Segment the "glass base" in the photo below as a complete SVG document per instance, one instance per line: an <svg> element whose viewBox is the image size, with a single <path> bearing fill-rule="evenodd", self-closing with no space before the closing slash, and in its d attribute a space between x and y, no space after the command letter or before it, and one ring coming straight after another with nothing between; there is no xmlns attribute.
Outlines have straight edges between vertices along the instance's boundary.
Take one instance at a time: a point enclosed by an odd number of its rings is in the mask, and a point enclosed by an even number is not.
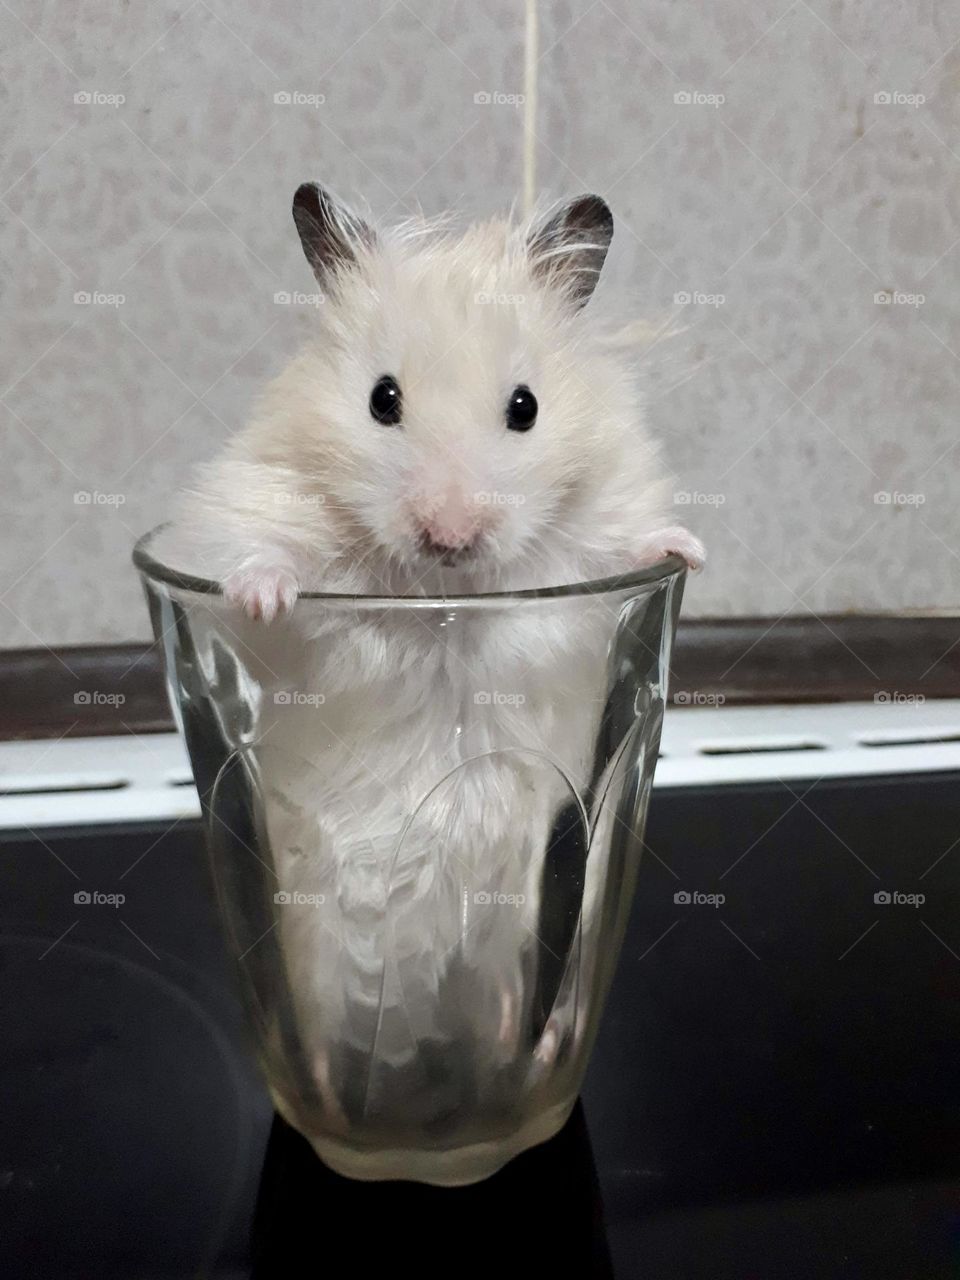
<svg viewBox="0 0 960 1280"><path fill-rule="evenodd" d="M342 1176L361 1181L404 1180L446 1187L464 1186L481 1181L496 1173L517 1155L554 1137L568 1120L576 1098L534 1117L514 1133L499 1139L448 1149L365 1149L327 1137L305 1135L319 1158L332 1170ZM296 1119L275 1099L278 1109L288 1123L297 1128Z"/></svg>

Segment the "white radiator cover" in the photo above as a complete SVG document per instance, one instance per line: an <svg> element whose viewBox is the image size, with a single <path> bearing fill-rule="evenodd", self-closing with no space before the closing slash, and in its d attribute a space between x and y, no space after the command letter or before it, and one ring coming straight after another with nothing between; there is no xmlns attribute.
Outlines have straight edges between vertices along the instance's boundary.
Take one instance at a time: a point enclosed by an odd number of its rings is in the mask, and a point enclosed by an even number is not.
<svg viewBox="0 0 960 1280"><path fill-rule="evenodd" d="M744 707L671 705L666 716L655 786L662 788L751 782L960 771L960 699L919 701L892 693L884 702ZM178 736L172 733L0 743L0 830L36 830L125 822L175 822L200 816L187 755Z"/></svg>

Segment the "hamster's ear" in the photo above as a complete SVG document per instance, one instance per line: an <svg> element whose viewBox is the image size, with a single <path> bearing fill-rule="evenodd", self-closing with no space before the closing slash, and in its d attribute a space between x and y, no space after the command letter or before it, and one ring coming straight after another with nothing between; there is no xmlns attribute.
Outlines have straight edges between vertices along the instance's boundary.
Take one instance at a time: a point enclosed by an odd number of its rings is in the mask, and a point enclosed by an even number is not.
<svg viewBox="0 0 960 1280"><path fill-rule="evenodd" d="M325 190L315 183L301 184L295 194L292 211L305 254L320 285L326 288L338 272L356 263L356 248L363 244L371 245L376 237L373 230L357 216L337 203Z"/></svg>
<svg viewBox="0 0 960 1280"><path fill-rule="evenodd" d="M593 293L613 235L613 216L605 201L596 195L584 195L563 206L529 234L528 246L534 273L565 291L574 306L583 306Z"/></svg>

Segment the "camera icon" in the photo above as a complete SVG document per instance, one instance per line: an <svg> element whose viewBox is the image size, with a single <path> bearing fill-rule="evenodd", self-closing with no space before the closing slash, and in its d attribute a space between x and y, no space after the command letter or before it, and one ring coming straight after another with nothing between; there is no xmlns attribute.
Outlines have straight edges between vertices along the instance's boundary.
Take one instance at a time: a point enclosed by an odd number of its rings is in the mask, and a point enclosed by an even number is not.
<svg viewBox="0 0 960 1280"><path fill-rule="evenodd" d="M78 891L74 894L73 899L74 903L78 905L89 905L91 902L91 895L89 891Z"/></svg>
<svg viewBox="0 0 960 1280"><path fill-rule="evenodd" d="M91 295L88 291L76 291L73 296L74 305L90 305L92 300Z"/></svg>
<svg viewBox="0 0 960 1280"><path fill-rule="evenodd" d="M888 305L892 303L892 294L888 291L882 290L874 293L874 303L877 305Z"/></svg>
<svg viewBox="0 0 960 1280"><path fill-rule="evenodd" d="M475 705L490 705L491 701L491 694L487 691L480 691L474 694L474 701Z"/></svg>
<svg viewBox="0 0 960 1280"><path fill-rule="evenodd" d="M90 692L84 691L79 691L74 694L73 700L75 705L90 705L92 700Z"/></svg>
<svg viewBox="0 0 960 1280"><path fill-rule="evenodd" d="M691 699L689 693L684 691L679 691L674 696L674 703L677 705L686 705L690 703Z"/></svg>
<svg viewBox="0 0 960 1280"><path fill-rule="evenodd" d="M692 95L690 91L679 91L673 94L674 105L690 105L692 102Z"/></svg>
<svg viewBox="0 0 960 1280"><path fill-rule="evenodd" d="M681 291L674 294L674 305L689 305L691 301L691 296L689 292L685 291Z"/></svg>
<svg viewBox="0 0 960 1280"><path fill-rule="evenodd" d="M290 292L284 291L279 291L274 294L274 303L278 305L290 305L292 300Z"/></svg>
<svg viewBox="0 0 960 1280"><path fill-rule="evenodd" d="M273 96L273 102L277 105L290 105L292 101L291 93L287 91L278 91Z"/></svg>
<svg viewBox="0 0 960 1280"><path fill-rule="evenodd" d="M278 705L290 705L292 700L290 692L286 691L279 691L274 694L274 703Z"/></svg>
<svg viewBox="0 0 960 1280"><path fill-rule="evenodd" d="M681 891L674 892L673 900L676 905L689 905L691 902L691 895L689 891Z"/></svg>
<svg viewBox="0 0 960 1280"><path fill-rule="evenodd" d="M488 905L492 902L491 894L486 891L479 891L474 894L474 901L475 905Z"/></svg>
<svg viewBox="0 0 960 1280"><path fill-rule="evenodd" d="M286 891L278 891L273 896L274 903L278 905L289 905L292 901L292 896L290 892Z"/></svg>
<svg viewBox="0 0 960 1280"><path fill-rule="evenodd" d="M882 91L875 93L873 101L877 105L889 105L892 101L892 96L890 92L886 91Z"/></svg>
<svg viewBox="0 0 960 1280"><path fill-rule="evenodd" d="M891 903L891 893L888 891L877 891L874 895L874 903L880 905L886 905Z"/></svg>
<svg viewBox="0 0 960 1280"><path fill-rule="evenodd" d="M881 491L874 494L874 503L877 505L891 505L891 494L887 491Z"/></svg>
<svg viewBox="0 0 960 1280"><path fill-rule="evenodd" d="M89 105L92 101L92 95L90 91L79 91L74 94L73 100L74 104L81 105Z"/></svg>
<svg viewBox="0 0 960 1280"><path fill-rule="evenodd" d="M492 102L491 94L485 91L481 91L474 94L473 100L475 105L488 105Z"/></svg>
<svg viewBox="0 0 960 1280"><path fill-rule="evenodd" d="M673 498L674 505L689 505L691 502L691 495L689 491L679 491L674 493Z"/></svg>
<svg viewBox="0 0 960 1280"><path fill-rule="evenodd" d="M878 691L874 696L874 700L875 704L887 704L892 701L890 693L885 691Z"/></svg>

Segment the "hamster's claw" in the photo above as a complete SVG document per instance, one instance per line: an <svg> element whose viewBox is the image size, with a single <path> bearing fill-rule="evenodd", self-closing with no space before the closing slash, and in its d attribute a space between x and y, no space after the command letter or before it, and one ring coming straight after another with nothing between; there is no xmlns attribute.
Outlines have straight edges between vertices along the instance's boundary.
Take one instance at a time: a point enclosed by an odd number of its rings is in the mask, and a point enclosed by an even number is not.
<svg viewBox="0 0 960 1280"><path fill-rule="evenodd" d="M556 1059L561 1039L559 1021L555 1015L551 1015L546 1024L534 1052L534 1059L543 1066L551 1066Z"/></svg>
<svg viewBox="0 0 960 1280"><path fill-rule="evenodd" d="M515 995L504 986L500 991L500 1020L498 1032L498 1040L501 1045L507 1045L512 1043L516 1035L517 1029L517 1003Z"/></svg>
<svg viewBox="0 0 960 1280"><path fill-rule="evenodd" d="M682 558L690 570L697 571L702 568L706 557L705 548L701 541L688 530L681 526L672 526L655 531L642 541L636 551L636 563L638 567L648 567L673 554Z"/></svg>
<svg viewBox="0 0 960 1280"><path fill-rule="evenodd" d="M275 566L268 567L254 565L242 568L227 578L224 584L224 598L228 604L241 608L253 620L269 623L292 608L297 598L299 585L294 574L288 568Z"/></svg>

